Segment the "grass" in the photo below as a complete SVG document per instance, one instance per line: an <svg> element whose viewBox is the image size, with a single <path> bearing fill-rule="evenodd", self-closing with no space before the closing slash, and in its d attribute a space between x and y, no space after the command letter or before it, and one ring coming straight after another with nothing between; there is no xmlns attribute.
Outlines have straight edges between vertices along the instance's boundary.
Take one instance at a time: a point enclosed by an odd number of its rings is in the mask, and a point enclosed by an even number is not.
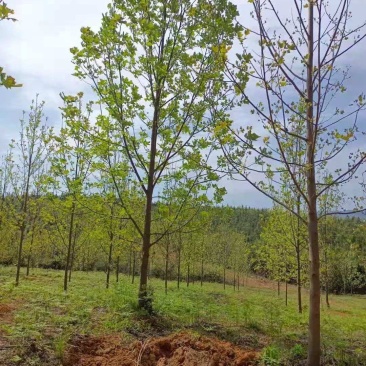
<svg viewBox="0 0 366 366"><path fill-rule="evenodd" d="M235 292L232 287L223 288L220 284L208 283L186 286L182 284L181 289L177 289L175 282L169 283L168 295L164 294L164 282L153 279L149 282L152 289L156 315L150 319L136 308L137 283L131 285L129 277L120 276L120 282L112 284L109 290L105 289L105 274L100 272L96 273L74 272L67 295L62 290L63 273L59 271L35 269L30 277L22 277L19 287L14 286L14 268L2 267L0 271L0 304L12 305L15 309L9 322L0 322L0 332L4 333L17 344L21 345L32 340L50 349L57 358L61 359L70 338L77 334L90 334L99 335L117 332L123 332L126 337L144 337L164 334L184 329L189 329L200 334L206 334L216 336L246 347L263 350L263 364L284 364L295 365L297 361L306 358L307 320L307 308L302 315L297 313L296 292L294 288L290 288L288 306L285 306L283 297L278 297L275 290L250 280L248 285ZM330 296L331 306L330 310L322 302L322 337L323 359L326 364L353 365L366 365L366 296ZM308 300L304 292L304 304Z"/></svg>

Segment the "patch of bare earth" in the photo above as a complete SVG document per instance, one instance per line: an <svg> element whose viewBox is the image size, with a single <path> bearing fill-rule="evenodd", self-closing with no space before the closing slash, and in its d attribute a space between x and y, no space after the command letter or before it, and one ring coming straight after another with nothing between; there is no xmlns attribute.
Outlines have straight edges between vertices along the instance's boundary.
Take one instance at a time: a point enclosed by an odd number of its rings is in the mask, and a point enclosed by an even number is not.
<svg viewBox="0 0 366 366"><path fill-rule="evenodd" d="M188 333L179 333L168 336L156 338L147 339L141 342L135 341L127 345L119 335L113 335L100 337L86 336L79 336L75 337L67 351L64 360L64 366L161 366L244 366L255 365L258 358L258 353L253 351L247 351L236 346L230 343L213 338L192 335Z"/></svg>
<svg viewBox="0 0 366 366"><path fill-rule="evenodd" d="M10 355L13 353L12 350L12 346L4 330L0 328L0 365L4 365L7 360L8 360ZM10 305L6 304L0 304L0 323L3 325L11 324L13 317L12 313L14 309L14 307Z"/></svg>

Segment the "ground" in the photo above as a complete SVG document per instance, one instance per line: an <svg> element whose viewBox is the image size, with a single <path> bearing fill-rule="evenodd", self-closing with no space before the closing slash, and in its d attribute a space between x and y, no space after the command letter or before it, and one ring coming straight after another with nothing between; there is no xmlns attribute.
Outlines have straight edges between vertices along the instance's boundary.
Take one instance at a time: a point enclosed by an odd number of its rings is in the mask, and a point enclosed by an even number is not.
<svg viewBox="0 0 366 366"><path fill-rule="evenodd" d="M229 343L213 338L198 336L185 332L163 337L155 338L151 338L126 344L121 336L117 335L113 335L101 337L85 336L78 336L73 339L64 361L65 366L79 365L82 366L134 366L138 365L145 366L198 366L202 365L215 366L243 366L254 365L259 356L259 352L254 352L246 351Z"/></svg>
<svg viewBox="0 0 366 366"><path fill-rule="evenodd" d="M0 365L7 366L23 365L68 366L75 365L86 366L129 365L134 366L223 365L303 365L306 358L307 324L307 294L304 290L304 314L297 314L296 288L289 286L289 306L285 306L283 288L277 297L277 284L267 280L251 277L244 280L238 292L231 287L211 283L183 285L178 289L175 282L169 282L168 295L164 294L163 281L152 279L150 291L153 295L155 314L150 317L136 308L137 283L132 284L130 278L121 275L119 283L114 283L106 290L104 273L75 272L67 294L62 291L62 271L34 270L31 276L23 276L19 287L14 286L14 268L0 268ZM366 296L331 296L331 309L327 308L322 300L322 348L324 365L366 365Z"/></svg>

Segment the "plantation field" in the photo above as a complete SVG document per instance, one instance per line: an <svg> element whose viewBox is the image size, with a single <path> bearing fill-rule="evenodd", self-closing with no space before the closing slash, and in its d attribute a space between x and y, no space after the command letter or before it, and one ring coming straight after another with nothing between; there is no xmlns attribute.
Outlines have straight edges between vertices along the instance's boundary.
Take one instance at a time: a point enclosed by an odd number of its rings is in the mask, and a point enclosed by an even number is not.
<svg viewBox="0 0 366 366"><path fill-rule="evenodd" d="M248 278L238 292L228 285L224 291L222 284L204 283L202 288L198 282L187 287L183 282L178 290L175 282L170 282L167 295L165 295L163 281L151 279L151 290L153 294L155 314L150 317L136 308L138 278L133 285L127 276L120 276L120 281L105 290L105 274L101 272L94 273L74 272L67 295L62 290L63 272L53 270L33 270L30 277L23 277L19 287L14 286L15 267L1 267L0 272L0 365L172 365L255 365L301 365L306 358L307 320L307 305L303 314L298 314L295 288L290 287L288 304L286 308L283 292L278 298L276 284L260 279ZM366 365L366 296L330 296L330 310L322 303L322 335L323 365ZM304 290L304 304L308 301Z"/></svg>

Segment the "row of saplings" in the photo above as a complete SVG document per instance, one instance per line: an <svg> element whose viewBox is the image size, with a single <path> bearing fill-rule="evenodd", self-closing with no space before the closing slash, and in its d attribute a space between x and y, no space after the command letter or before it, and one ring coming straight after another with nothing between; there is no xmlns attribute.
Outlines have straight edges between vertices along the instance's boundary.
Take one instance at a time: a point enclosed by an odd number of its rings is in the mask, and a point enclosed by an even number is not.
<svg viewBox="0 0 366 366"><path fill-rule="evenodd" d="M328 292L336 294L366 294L366 266L362 264L358 264L348 276L344 275L338 265L328 269ZM223 274L213 270L195 271L187 272L187 267L179 273L176 265L171 264L168 269L167 278L170 281L178 281L189 283L202 282L211 282L222 283L225 281L227 285L234 284L233 275L225 277ZM122 274L133 276L139 276L140 263L135 263L127 262L118 264L118 272ZM63 270L65 265L61 260L54 259L48 262L32 263L32 267L36 267L46 269ZM77 270L86 271L102 271L107 272L107 264L103 261L96 261L92 264L78 266ZM165 279L166 275L164 266L155 266L149 270L150 277L161 279ZM255 268L251 268L251 273L268 277L264 271L258 273ZM296 284L296 278L290 278L289 284ZM6 261L6 263L0 263L3 265L13 265L12 261ZM115 263L111 270L117 273L117 267ZM27 265L25 258L23 265ZM323 283L323 288L325 291L325 283ZM242 280L239 275L239 281L242 282ZM232 270L229 266L228 271ZM236 276L235 282L238 280Z"/></svg>

